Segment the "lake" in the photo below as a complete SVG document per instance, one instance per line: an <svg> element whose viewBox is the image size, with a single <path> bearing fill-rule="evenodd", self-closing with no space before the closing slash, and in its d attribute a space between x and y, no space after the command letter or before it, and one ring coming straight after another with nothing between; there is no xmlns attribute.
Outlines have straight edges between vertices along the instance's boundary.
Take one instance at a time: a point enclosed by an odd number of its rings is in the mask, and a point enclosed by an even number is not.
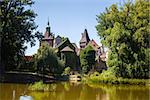
<svg viewBox="0 0 150 100"><path fill-rule="evenodd" d="M31 96L32 96L33 100L149 100L150 90L150 88L145 86L139 86L121 85L111 85L93 84L88 84L74 83L64 82L61 82L57 83L52 83L57 85L55 91L47 92L42 92L28 91L28 89L27 89L29 85L27 84L20 84L0 83L0 100L19 100L19 97L24 94ZM12 99L13 97L14 94L14 99Z"/></svg>

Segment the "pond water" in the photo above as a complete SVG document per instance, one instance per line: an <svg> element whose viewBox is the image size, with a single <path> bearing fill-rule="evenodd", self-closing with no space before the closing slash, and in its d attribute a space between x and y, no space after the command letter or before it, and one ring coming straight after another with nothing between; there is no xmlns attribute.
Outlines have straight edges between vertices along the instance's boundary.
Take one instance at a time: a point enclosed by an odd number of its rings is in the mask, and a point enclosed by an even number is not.
<svg viewBox="0 0 150 100"><path fill-rule="evenodd" d="M30 91L26 88L28 88L28 85L26 84L16 84L0 83L0 100L19 100L20 96L24 94L25 94L32 97L33 99L34 100L148 100L150 99L149 94L150 96L150 88L145 86L131 86L127 85L123 86L106 85L98 84L89 84L73 83L65 82L61 82L59 83L54 83L52 84L56 84L56 89L55 91L47 92L40 92Z"/></svg>

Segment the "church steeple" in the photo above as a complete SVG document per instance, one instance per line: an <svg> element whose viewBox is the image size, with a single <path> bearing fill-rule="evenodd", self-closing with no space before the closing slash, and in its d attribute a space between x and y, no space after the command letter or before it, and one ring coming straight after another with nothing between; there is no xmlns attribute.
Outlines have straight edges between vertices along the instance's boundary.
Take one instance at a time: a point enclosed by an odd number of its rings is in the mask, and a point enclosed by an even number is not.
<svg viewBox="0 0 150 100"><path fill-rule="evenodd" d="M51 28L49 22L49 20L48 20L46 28L46 33L45 31L44 37L41 42L42 45L42 43L46 43L50 46L53 47L54 42L54 38L55 38L53 33L51 32Z"/></svg>
<svg viewBox="0 0 150 100"><path fill-rule="evenodd" d="M46 29L47 34L48 32L48 36L50 36L51 32L49 23L49 19L48 21Z"/></svg>
<svg viewBox="0 0 150 100"><path fill-rule="evenodd" d="M49 18L48 20L48 24L47 24L49 27Z"/></svg>

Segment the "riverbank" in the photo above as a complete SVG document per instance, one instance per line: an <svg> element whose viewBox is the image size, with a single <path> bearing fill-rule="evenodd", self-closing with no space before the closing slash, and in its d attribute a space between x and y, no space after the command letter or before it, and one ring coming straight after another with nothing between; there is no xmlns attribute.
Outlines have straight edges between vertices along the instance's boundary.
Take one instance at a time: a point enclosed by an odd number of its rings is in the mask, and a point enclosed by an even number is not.
<svg viewBox="0 0 150 100"><path fill-rule="evenodd" d="M135 85L145 85L150 86L150 79L132 79L124 78L118 77L120 78L114 77L109 76L111 77L107 76L109 77L103 77L102 75L95 73L89 76L84 76L83 75L82 82L87 83L94 83L109 84L116 84L114 85L120 84Z"/></svg>
<svg viewBox="0 0 150 100"><path fill-rule="evenodd" d="M55 76L51 76L34 73L28 72L6 72L5 74L1 74L0 77L0 82L3 83L31 83L38 82L42 80L45 83L50 83L58 81L68 81L69 79L69 77L67 76L61 76L59 75ZM145 85L150 86L150 79L132 79L122 78L118 78L110 76L105 77L100 74L96 72L95 73L90 75L86 75L82 76L82 79L81 77L83 83L93 83L110 84L121 84L138 85Z"/></svg>
<svg viewBox="0 0 150 100"><path fill-rule="evenodd" d="M0 74L0 83L32 83L37 82L42 80L44 83L49 83L57 81L63 81L68 80L68 77L64 76L56 75L55 76L53 75L49 76L51 75L45 75L37 73L29 72L24 72L10 71L11 72L6 72L2 74Z"/></svg>

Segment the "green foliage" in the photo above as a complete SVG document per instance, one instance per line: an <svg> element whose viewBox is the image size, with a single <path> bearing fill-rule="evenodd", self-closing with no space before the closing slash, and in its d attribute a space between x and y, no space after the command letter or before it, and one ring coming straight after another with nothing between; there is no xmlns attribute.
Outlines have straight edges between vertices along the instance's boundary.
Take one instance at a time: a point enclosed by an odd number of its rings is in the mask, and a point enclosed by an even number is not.
<svg viewBox="0 0 150 100"><path fill-rule="evenodd" d="M5 65L5 70L12 70L16 68L22 60L26 46L23 45L26 43L30 43L32 47L33 46L34 46L35 39L37 36L38 40L42 35L38 32L34 34L33 31L38 27L35 24L34 20L37 15L35 14L33 10L30 9L30 8L34 2L30 0L1 0L0 3L0 41L1 51L2 63L4 67Z"/></svg>
<svg viewBox="0 0 150 100"><path fill-rule="evenodd" d="M26 71L35 72L36 69L34 65L34 61L29 61L23 60L25 61L21 61L23 62L19 64L17 68L19 71Z"/></svg>
<svg viewBox="0 0 150 100"><path fill-rule="evenodd" d="M50 73L61 74L63 69L64 64L63 63L57 56L57 55L54 50L54 49L50 47L47 45L42 45L38 50L37 55L36 53L34 60L35 58L35 67L37 67L37 71L41 72L42 73Z"/></svg>
<svg viewBox="0 0 150 100"><path fill-rule="evenodd" d="M28 90L35 91L56 91L56 89L57 85L55 84L45 84L41 81L37 82L33 83L35 84L30 84L30 87L29 85Z"/></svg>
<svg viewBox="0 0 150 100"><path fill-rule="evenodd" d="M81 49L80 56L80 60L82 71L82 73L87 73L91 70L93 65L95 65L95 57L96 59L95 55L95 51L89 44L87 47L82 50Z"/></svg>
<svg viewBox="0 0 150 100"><path fill-rule="evenodd" d="M98 26L97 24L96 28L101 39L103 44L109 48L110 50L107 62L108 67L116 67L117 70L115 72L117 77L132 78L148 78L150 77L149 72L150 72L149 67L149 41L150 33L149 28L150 26L149 21L150 21L149 17L150 7L149 9L150 3L148 0L135 0L134 2L130 2L130 1L124 4L123 6L119 7L118 6L114 4L109 8L107 8L105 12L97 16Z"/></svg>
<svg viewBox="0 0 150 100"><path fill-rule="evenodd" d="M70 67L66 67L64 70L63 74L65 75L69 75L71 70L71 68Z"/></svg>
<svg viewBox="0 0 150 100"><path fill-rule="evenodd" d="M90 77L85 79L86 81L84 82L89 83L102 83L106 84L104 83L109 84L123 84L138 85L146 85L150 84L150 80L148 79L132 79L124 78L116 77L116 75L112 72L115 72L115 68L114 70L115 66L114 68L112 67L110 68L106 71L105 71L102 73L101 74L97 72L91 75L90 76Z"/></svg>

